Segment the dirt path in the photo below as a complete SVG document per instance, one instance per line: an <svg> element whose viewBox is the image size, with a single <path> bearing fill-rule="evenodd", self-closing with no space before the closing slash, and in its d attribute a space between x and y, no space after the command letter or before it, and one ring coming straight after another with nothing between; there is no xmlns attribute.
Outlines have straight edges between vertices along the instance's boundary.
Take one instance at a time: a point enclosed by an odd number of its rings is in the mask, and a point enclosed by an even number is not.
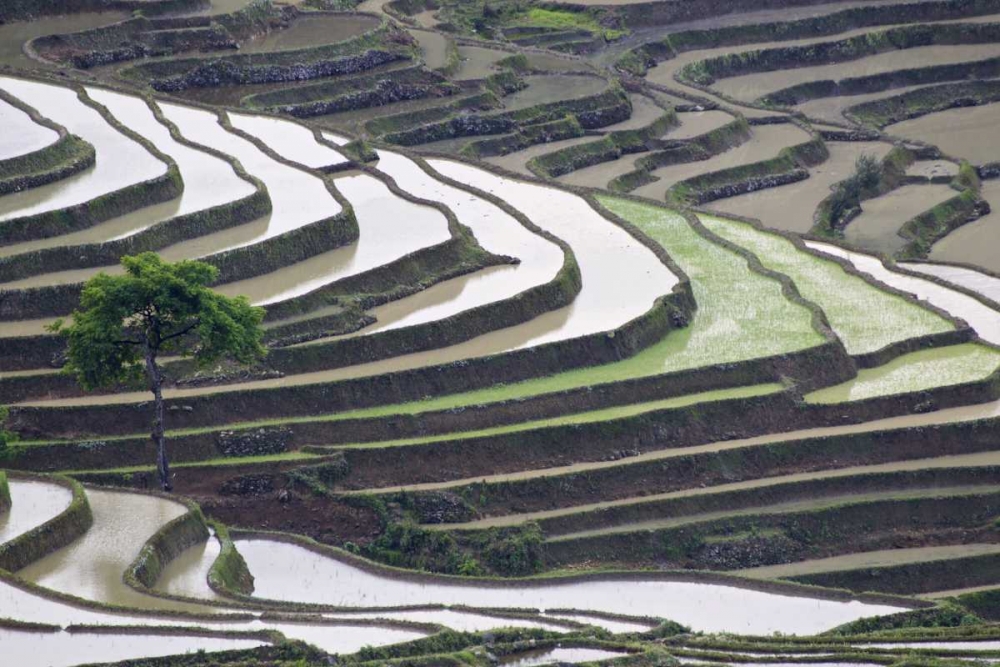
<svg viewBox="0 0 1000 667"><path fill-rule="evenodd" d="M1000 554L1000 544L961 544L943 546L896 549L856 553L820 559L808 560L792 563L739 570L733 573L754 578L784 578L802 575L863 568L872 568L950 559L989 554Z"/></svg>

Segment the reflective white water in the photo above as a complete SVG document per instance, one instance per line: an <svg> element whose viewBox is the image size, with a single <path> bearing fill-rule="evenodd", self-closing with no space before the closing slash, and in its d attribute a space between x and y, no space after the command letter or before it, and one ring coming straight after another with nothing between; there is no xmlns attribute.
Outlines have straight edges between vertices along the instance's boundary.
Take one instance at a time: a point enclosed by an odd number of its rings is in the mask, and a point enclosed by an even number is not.
<svg viewBox="0 0 1000 667"><path fill-rule="evenodd" d="M233 127L246 132L259 138L281 155L288 157L293 153L295 161L312 168L321 169L347 164L347 160L343 155L317 142L312 131L301 125L287 120L266 116L249 115L229 112L228 116Z"/></svg>
<svg viewBox="0 0 1000 667"><path fill-rule="evenodd" d="M419 324L443 318L473 307L509 298L529 288L552 280L562 265L564 258L562 250L555 244L530 231L500 208L481 198L445 184L430 176L411 160L401 155L387 151L380 151L379 169L394 179L399 187L414 195L445 204L473 233L480 245L489 252L518 258L521 264L496 268L434 286L417 295L372 310L379 322L364 330L365 333Z"/></svg>
<svg viewBox="0 0 1000 667"><path fill-rule="evenodd" d="M588 662L606 660L623 656L625 654L603 650L587 648L560 648L556 648L517 654L501 658L499 664L511 667L529 667L539 665L549 665L554 664Z"/></svg>
<svg viewBox="0 0 1000 667"><path fill-rule="evenodd" d="M0 544L5 543L59 515L68 507L72 499L72 494L70 490L60 485L48 482L10 479L9 484L12 504L9 512L0 514Z"/></svg>
<svg viewBox="0 0 1000 667"><path fill-rule="evenodd" d="M95 166L67 179L0 198L0 220L36 214L82 203L130 185L165 174L167 166L138 143L117 131L96 111L79 100L75 91L65 87L8 77L0 77L0 88L17 97L44 115L94 146L97 158Z"/></svg>
<svg viewBox="0 0 1000 667"><path fill-rule="evenodd" d="M814 633L861 617L898 611L894 607L786 596L712 584L633 579L614 581L593 580L568 583L536 582L530 586L484 586L469 582L444 582L428 578L399 579L382 576L290 544L261 540L241 540L237 544L255 578L256 594L259 598L356 606L395 606L429 604L463 604L481 607L507 607L596 609L604 612L665 617L702 631L745 633Z"/></svg>
<svg viewBox="0 0 1000 667"><path fill-rule="evenodd" d="M139 658L150 658L191 653L198 651L215 651L249 649L264 645L264 641L248 639L229 639L214 637L182 636L143 634L70 633L63 631L55 633L38 633L0 628L0 642L5 658L16 661L7 664L23 667L70 667L74 665L109 662Z"/></svg>
<svg viewBox="0 0 1000 667"><path fill-rule="evenodd" d="M57 141L59 137L58 133L54 130L34 122L28 114L20 109L0 99L0 124L5 130L0 140L0 161L23 155L39 150Z"/></svg>
<svg viewBox="0 0 1000 667"><path fill-rule="evenodd" d="M924 279L910 276L887 269L878 258L863 253L853 252L830 244L812 241L805 241L806 245L814 249L849 261L859 270L893 287L913 294L958 318L965 320L978 333L981 338L995 344L1000 344L1000 312L992 309L972 297Z"/></svg>
<svg viewBox="0 0 1000 667"><path fill-rule="evenodd" d="M501 177L463 163L441 160L430 160L431 166L446 176L497 196L521 212L536 225L563 240L573 249L583 277L583 287L569 309L570 313L562 327L535 337L518 346L523 348L612 329L646 312L658 297L669 293L678 280L650 250L621 228L602 217L579 196L560 190Z"/></svg>
<svg viewBox="0 0 1000 667"><path fill-rule="evenodd" d="M215 113L171 103L159 103L164 115L178 127L183 136L193 142L220 150L238 159L247 171L260 179L267 187L273 206L266 229L252 238L233 245L230 249L251 245L334 215L340 212L341 207L327 190L320 178L272 159L252 143L225 130L219 123Z"/></svg>
<svg viewBox="0 0 1000 667"><path fill-rule="evenodd" d="M915 263L900 263L901 266L909 270L934 276L951 283L978 293L1000 304L1000 278L972 269L963 267L941 264L913 262Z"/></svg>

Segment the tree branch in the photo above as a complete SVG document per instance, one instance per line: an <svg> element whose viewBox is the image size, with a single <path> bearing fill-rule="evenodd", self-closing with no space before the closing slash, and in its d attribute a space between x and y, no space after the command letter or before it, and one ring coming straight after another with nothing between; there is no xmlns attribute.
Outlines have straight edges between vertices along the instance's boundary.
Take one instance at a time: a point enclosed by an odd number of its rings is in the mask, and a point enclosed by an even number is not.
<svg viewBox="0 0 1000 667"><path fill-rule="evenodd" d="M174 333L161 338L161 344L171 339L179 337L188 333L200 324L200 320L196 320L186 327Z"/></svg>

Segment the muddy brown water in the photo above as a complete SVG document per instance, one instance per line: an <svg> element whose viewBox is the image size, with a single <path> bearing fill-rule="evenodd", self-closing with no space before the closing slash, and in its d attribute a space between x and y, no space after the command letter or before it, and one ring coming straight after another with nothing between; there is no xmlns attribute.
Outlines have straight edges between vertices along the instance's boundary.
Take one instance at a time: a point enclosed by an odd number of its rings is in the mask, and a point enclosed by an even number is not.
<svg viewBox="0 0 1000 667"><path fill-rule="evenodd" d="M993 271L1000 272L1000 180L989 180L982 183L981 195L991 206L990 213L953 231L933 245L929 256L931 260L972 263ZM984 141L992 142L992 137Z"/></svg>
<svg viewBox="0 0 1000 667"><path fill-rule="evenodd" d="M82 598L111 604L151 609L211 612L211 608L161 599L139 593L122 582L122 576L148 539L163 525L187 512L187 508L180 503L144 495L88 489L87 495L94 518L93 526L82 536L69 545L39 560L18 572L18 576L41 586Z"/></svg>
<svg viewBox="0 0 1000 667"><path fill-rule="evenodd" d="M473 80L484 79L494 72L494 64L498 61L511 55L512 53L500 50L474 46L462 45L457 48L461 59L461 65L456 73L452 78L456 80Z"/></svg>
<svg viewBox="0 0 1000 667"><path fill-rule="evenodd" d="M0 64L22 67L54 67L29 58L22 49L26 43L35 38L50 35L82 31L107 25L129 18L130 13L110 11L108 12L83 13L59 16L43 16L30 21L11 22L0 25Z"/></svg>
<svg viewBox="0 0 1000 667"><path fill-rule="evenodd" d="M884 131L893 136L924 141L937 146L947 155L968 160L974 164L979 165L1000 160L1000 132L995 131L1000 124L1000 104L989 104L984 106L958 108L927 115L888 126Z"/></svg>
<svg viewBox="0 0 1000 667"><path fill-rule="evenodd" d="M880 160L892 149L891 144L884 142L828 142L830 156L825 162L809 169L810 178L775 188L765 189L713 202L707 205L712 210L755 218L772 228L801 233L808 232L813 224L813 214L821 201L830 194L830 189L834 184L847 178L854 172L856 160L862 155L873 155Z"/></svg>
<svg viewBox="0 0 1000 667"><path fill-rule="evenodd" d="M907 176L917 176L927 178L942 178L953 177L957 175L959 171L959 165L953 162L941 159L942 160L920 160L913 163L906 171Z"/></svg>
<svg viewBox="0 0 1000 667"><path fill-rule="evenodd" d="M503 98L504 108L509 111L523 109L537 105L557 102L586 97L600 93L607 87L607 82L602 78L597 76L577 75L553 75L533 75L525 77L528 87Z"/></svg>
<svg viewBox="0 0 1000 667"><path fill-rule="evenodd" d="M909 270L935 276L948 282L978 293L1000 304L1000 278L969 268L940 264L918 262L920 263L899 263L900 266Z"/></svg>
<svg viewBox="0 0 1000 667"><path fill-rule="evenodd" d="M634 579L612 581L596 579L566 583L540 580L527 585L483 586L473 581L446 581L418 575L405 579L383 576L376 570L366 570L291 544L254 539L238 541L237 545L255 578L255 597L354 606L383 606L429 604L460 604L482 607L570 608L669 618L699 630L757 634L778 631L789 633L813 633L867 615L890 613L897 608L856 602L839 602L773 594L713 584Z"/></svg>
<svg viewBox="0 0 1000 667"><path fill-rule="evenodd" d="M552 311L523 324L492 332L454 346L345 368L294 375L230 386L234 390L307 384L373 375L486 355L605 331L618 327L648 311L658 297L670 292L678 280L649 249L623 230L602 217L582 199L564 191L504 178L466 164L432 159L431 165L450 178L493 193L523 213L537 225L565 241L574 250L583 278L583 287L571 306ZM82 396L43 403L48 405L120 403L141 402L149 400L143 391L105 396ZM171 397L227 391L225 386L168 390L164 395ZM617 286L625 283L632 286L624 295Z"/></svg>
<svg viewBox="0 0 1000 667"><path fill-rule="evenodd" d="M437 69L443 67L447 64L449 40L441 33L432 31L411 29L409 32L417 41L420 47L423 59L427 67L431 69Z"/></svg>
<svg viewBox="0 0 1000 667"><path fill-rule="evenodd" d="M755 578L783 578L811 574L865 568L875 568L992 554L1000 554L1000 544L966 544L893 549L848 554L826 558L801 561L786 564L744 569L735 573Z"/></svg>
<svg viewBox="0 0 1000 667"><path fill-rule="evenodd" d="M199 599L213 602L227 600L212 589L208 584L208 574L214 562L221 551L221 545L214 535L207 540L194 545L183 551L165 566L154 587L156 591L174 595Z"/></svg>
<svg viewBox="0 0 1000 667"><path fill-rule="evenodd" d="M593 136L583 136L534 145L519 151L505 155L484 158L484 161L497 166L529 176L534 177L534 175L526 166L528 161L533 158L542 156L555 151L596 141L599 139ZM457 151L461 148L468 140L456 142Z"/></svg>
<svg viewBox="0 0 1000 667"><path fill-rule="evenodd" d="M850 124L850 120L844 115L845 111L854 106L869 102L899 95L926 87L927 86L908 86L874 93L825 97L804 102L794 107L809 118L833 123Z"/></svg>
<svg viewBox="0 0 1000 667"><path fill-rule="evenodd" d="M903 186L873 199L862 201L862 212L848 224L844 231L844 237L850 244L891 255L904 246L908 241L897 234L903 224L940 203L955 196L959 193L945 184L920 184Z"/></svg>
<svg viewBox="0 0 1000 667"><path fill-rule="evenodd" d="M751 139L740 145L706 160L663 167L650 172L661 180L643 186L635 190L633 194L662 200L667 189L676 183L692 177L773 158L784 148L808 141L810 135L793 123L753 126Z"/></svg>
<svg viewBox="0 0 1000 667"><path fill-rule="evenodd" d="M903 69L968 62L997 57L1000 53L1000 44L977 44L973 45L944 45L895 50L849 61L813 67L803 67L757 73L717 80L713 85L713 89L747 103L781 89L809 82L875 75Z"/></svg>
<svg viewBox="0 0 1000 667"><path fill-rule="evenodd" d="M273 31L261 37L241 43L240 52L250 54L292 50L334 43L357 36L374 29L379 25L379 18L360 14L316 15L300 14L292 23L290 27L280 30Z"/></svg>
<svg viewBox="0 0 1000 667"><path fill-rule="evenodd" d="M67 509L72 499L72 494L69 489L60 485L48 482L11 479L9 483L12 504L8 512L0 514L0 545L1 545L54 518Z"/></svg>
<svg viewBox="0 0 1000 667"><path fill-rule="evenodd" d="M733 121L735 117L723 111L714 110L682 113L678 115L680 125L671 129L668 134L669 139L690 139L719 128Z"/></svg>
<svg viewBox="0 0 1000 667"><path fill-rule="evenodd" d="M993 344L1000 344L1000 313L968 295L922 278L907 275L887 269L878 258L861 253L849 251L829 244L806 240L806 246L847 260L859 270L888 285L927 301L957 318L964 320L973 327L982 339Z"/></svg>
<svg viewBox="0 0 1000 667"><path fill-rule="evenodd" d="M637 170L636 161L641 158L642 154L636 155L625 155L615 160L576 170L557 178L558 182L570 185L607 189L611 180L623 175Z"/></svg>
<svg viewBox="0 0 1000 667"><path fill-rule="evenodd" d="M97 160L95 166L61 181L22 192L10 194L0 198L0 220L41 213L81 203L138 182L164 174L167 166L139 144L111 127L98 112L79 101L76 93L68 88L10 77L0 77L0 87L34 107L41 113L92 144L96 148Z"/></svg>
<svg viewBox="0 0 1000 667"><path fill-rule="evenodd" d="M5 128L3 140L0 144L0 161L23 155L39 150L56 142L59 137L58 133L54 130L34 122L26 112L0 99L0 126Z"/></svg>

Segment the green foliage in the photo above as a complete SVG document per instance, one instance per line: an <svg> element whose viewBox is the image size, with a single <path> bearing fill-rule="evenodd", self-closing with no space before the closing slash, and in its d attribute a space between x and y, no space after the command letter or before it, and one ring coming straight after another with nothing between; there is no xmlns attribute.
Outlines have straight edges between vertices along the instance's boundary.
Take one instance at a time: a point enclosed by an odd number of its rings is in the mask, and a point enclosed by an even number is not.
<svg viewBox="0 0 1000 667"><path fill-rule="evenodd" d="M210 265L195 261L184 261L174 264L164 263L155 253L143 253L137 256L121 258L126 274L117 277L101 273L89 280L83 289L80 307L69 326L58 321L54 327L68 339L67 371L75 375L86 390L133 382L143 374L147 347L155 354L166 353L193 357L201 366L228 356L241 363L248 363L264 355L266 351L261 344L263 309L252 307L245 297L229 298L215 293L207 287L215 280L218 270Z"/></svg>
<svg viewBox="0 0 1000 667"><path fill-rule="evenodd" d="M493 571L503 576L520 576L535 573L544 566L542 532L538 525L532 522L522 526L519 530L504 534L492 533L483 550L485 560Z"/></svg>
<svg viewBox="0 0 1000 667"><path fill-rule="evenodd" d="M961 607L948 603L928 609L920 609L891 615L864 618L839 626L831 631L830 634L848 635L869 633L878 631L905 628L924 628L955 627L981 624L982 620L976 615Z"/></svg>
<svg viewBox="0 0 1000 667"><path fill-rule="evenodd" d="M0 405L0 455L6 450L8 446L18 440L18 436L16 433L6 430L5 426L8 418L9 418L9 408Z"/></svg>

